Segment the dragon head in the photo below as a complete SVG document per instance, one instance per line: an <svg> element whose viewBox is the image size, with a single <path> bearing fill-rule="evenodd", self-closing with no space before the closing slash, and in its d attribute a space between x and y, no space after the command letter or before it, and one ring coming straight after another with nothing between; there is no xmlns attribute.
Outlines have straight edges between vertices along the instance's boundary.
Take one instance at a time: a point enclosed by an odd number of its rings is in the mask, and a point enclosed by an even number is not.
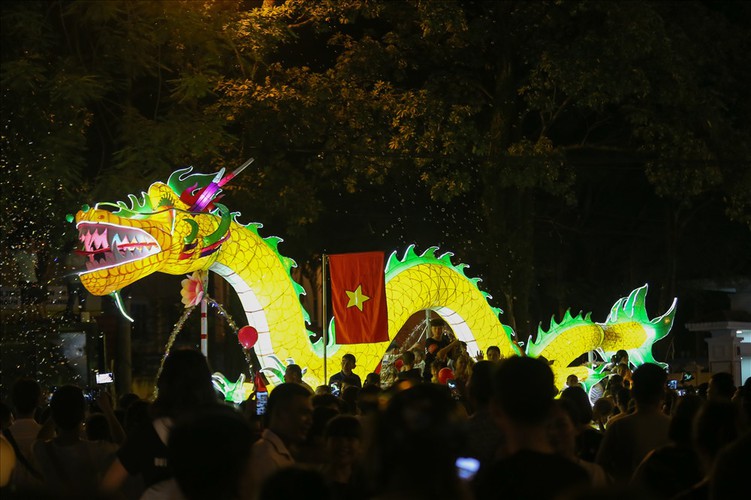
<svg viewBox="0 0 751 500"><path fill-rule="evenodd" d="M86 205L75 215L75 222L81 247L76 251L86 257L85 269L79 271L81 282L94 296L112 294L154 272L161 272L178 275L209 268L216 259L222 244L229 239L233 215L224 205L217 203L221 187L249 164L251 160L224 178L224 168L215 174L191 174L192 167L175 171L166 183L160 182L154 183L139 197L128 195L130 203L120 201L115 203L105 202L98 203L92 208Z"/></svg>

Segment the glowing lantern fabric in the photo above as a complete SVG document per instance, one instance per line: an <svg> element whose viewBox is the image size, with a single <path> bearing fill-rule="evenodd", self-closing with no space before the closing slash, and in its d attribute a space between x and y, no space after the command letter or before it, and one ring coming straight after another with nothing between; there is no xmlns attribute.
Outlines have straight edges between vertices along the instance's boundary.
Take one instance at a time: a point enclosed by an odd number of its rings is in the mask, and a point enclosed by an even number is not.
<svg viewBox="0 0 751 500"><path fill-rule="evenodd" d="M389 341L387 306L384 278L384 254L380 252L363 252L361 253L338 254L329 256L331 283L331 297L336 326L336 340L338 344L357 344Z"/></svg>

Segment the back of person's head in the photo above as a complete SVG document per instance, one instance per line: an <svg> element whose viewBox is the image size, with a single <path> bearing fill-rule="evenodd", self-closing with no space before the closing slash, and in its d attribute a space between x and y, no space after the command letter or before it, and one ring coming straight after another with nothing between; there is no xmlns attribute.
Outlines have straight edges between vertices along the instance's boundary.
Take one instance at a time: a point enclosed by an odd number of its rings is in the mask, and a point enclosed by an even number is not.
<svg viewBox="0 0 751 500"><path fill-rule="evenodd" d="M714 400L730 401L734 395L736 390L734 379L732 374L727 372L716 372L711 377L709 383L707 395L709 399Z"/></svg>
<svg viewBox="0 0 751 500"><path fill-rule="evenodd" d="M296 466L279 469L266 479L261 487L258 500L286 500L302 498L306 500L329 500L331 493L321 472L313 469L308 469Z"/></svg>
<svg viewBox="0 0 751 500"><path fill-rule="evenodd" d="M85 430L86 438L90 441L112 441L109 425L106 416L100 412L90 414L86 419L85 424Z"/></svg>
<svg viewBox="0 0 751 500"><path fill-rule="evenodd" d="M357 404L359 393L361 389L354 385L348 385L344 387L341 393L341 398L344 403L345 412L353 415L357 413Z"/></svg>
<svg viewBox="0 0 751 500"><path fill-rule="evenodd" d="M609 397L602 397L596 400L592 408L592 418L597 421L603 421L607 420L609 416L611 416L614 410L615 406L613 399Z"/></svg>
<svg viewBox="0 0 751 500"><path fill-rule="evenodd" d="M51 415L56 425L63 430L72 430L79 426L84 420L86 409L86 403L83 392L79 387L71 385L66 385L57 389L53 394L50 401L50 407Z"/></svg>
<svg viewBox="0 0 751 500"><path fill-rule="evenodd" d="M617 364L624 363L628 363L629 359L629 356L627 351L623 349L619 349L614 356L614 359Z"/></svg>
<svg viewBox="0 0 751 500"><path fill-rule="evenodd" d="M122 410L127 411L130 406L137 401L142 400L137 394L130 392L132 393L126 393L119 397L118 402L118 408Z"/></svg>
<svg viewBox="0 0 751 500"><path fill-rule="evenodd" d="M632 397L631 390L626 387L621 387L614 395L614 400L617 405L625 411L628 407L630 401Z"/></svg>
<svg viewBox="0 0 751 500"><path fill-rule="evenodd" d="M353 354L349 353L347 353L343 355L342 358L343 361L347 361L353 364L357 363L356 362L356 358Z"/></svg>
<svg viewBox="0 0 751 500"><path fill-rule="evenodd" d="M487 361L480 361L475 363L467 385L467 393L470 400L476 409L483 409L488 407L493 397L493 372L496 366L495 362Z"/></svg>
<svg viewBox="0 0 751 500"><path fill-rule="evenodd" d="M165 360L157 385L158 393L152 407L155 416L162 416L177 417L180 413L189 411L202 406L216 404L218 399L212 383L211 374L206 358L202 353L194 349L183 348L172 350Z"/></svg>
<svg viewBox="0 0 751 500"><path fill-rule="evenodd" d="M514 423L520 425L539 425L544 424L552 407L553 401L558 392L554 382L554 375L548 364L536 358L516 356L512 356L503 360L499 365L494 374L494 404Z"/></svg>
<svg viewBox="0 0 751 500"><path fill-rule="evenodd" d="M296 364L289 364L286 369L286 374L288 374L298 378L298 379L302 379L302 370L300 366Z"/></svg>
<svg viewBox="0 0 751 500"><path fill-rule="evenodd" d="M312 397L311 402L314 408L322 406L326 406L338 410L336 411L341 411L342 407L342 403L341 399L334 395L330 393L324 394L317 394Z"/></svg>
<svg viewBox="0 0 751 500"><path fill-rule="evenodd" d="M381 380L380 374L379 373L371 372L366 377L363 383L363 386L376 386L380 388Z"/></svg>
<svg viewBox="0 0 751 500"><path fill-rule="evenodd" d="M341 414L339 411L328 406L321 406L313 408L313 411L311 428L308 432L308 440L314 440L323 437L326 427L331 420Z"/></svg>
<svg viewBox="0 0 751 500"><path fill-rule="evenodd" d="M402 359L404 365L411 367L414 365L415 361L415 356L413 352L409 351L404 351L401 355L401 361Z"/></svg>
<svg viewBox="0 0 751 500"><path fill-rule="evenodd" d="M692 442L692 429L694 420L696 415L705 401L697 395L685 395L679 399L674 408L669 428L669 438L675 443L679 445L690 446Z"/></svg>
<svg viewBox="0 0 751 500"><path fill-rule="evenodd" d="M341 437L346 438L354 438L361 439L363 435L362 425L357 417L350 415L337 415L329 420L325 428L324 435L327 438Z"/></svg>
<svg viewBox="0 0 751 500"><path fill-rule="evenodd" d="M403 498L457 498L458 480L455 473L455 461L464 446L466 436L456 400L452 398L447 386L435 384L417 384L412 387L394 392L385 409L376 415L366 443L365 464L371 489L366 496L388 498L397 492ZM417 478L431 478L428 482Z"/></svg>
<svg viewBox="0 0 751 500"><path fill-rule="evenodd" d="M564 389L561 393L561 399L570 400L573 404L575 410L571 417L574 424L578 427L585 425L590 424L593 418L593 410L586 392L581 386L572 386Z"/></svg>
<svg viewBox="0 0 751 500"><path fill-rule="evenodd" d="M273 419L280 414L286 412L297 397L311 398L312 401L311 395L307 389L299 384L291 383L284 383L274 387L270 393L268 399L266 413L269 419Z"/></svg>
<svg viewBox="0 0 751 500"><path fill-rule="evenodd" d="M32 415L40 403L42 391L38 382L31 378L21 378L14 383L11 392L11 402L16 411L17 417L22 416L27 416Z"/></svg>
<svg viewBox="0 0 751 500"><path fill-rule="evenodd" d="M219 404L187 412L178 418L170 432L167 455L169 467L183 495L189 500L217 498L229 499L242 497L242 483L254 438L250 425L242 415L231 407Z"/></svg>
<svg viewBox="0 0 751 500"><path fill-rule="evenodd" d="M707 401L699 410L694 420L693 427L693 444L708 467L721 449L739 437L741 428L740 418L736 407L732 403L723 401Z"/></svg>
<svg viewBox="0 0 751 500"><path fill-rule="evenodd" d="M665 386L667 379L667 372L660 366L653 363L644 363L633 372L632 379L632 396L636 403L637 407L647 405L657 405L665 398Z"/></svg>
<svg viewBox="0 0 751 500"><path fill-rule="evenodd" d="M360 415L368 415L376 413L379 410L380 398L382 391L379 385L364 385L362 389L359 391L357 399L357 405Z"/></svg>

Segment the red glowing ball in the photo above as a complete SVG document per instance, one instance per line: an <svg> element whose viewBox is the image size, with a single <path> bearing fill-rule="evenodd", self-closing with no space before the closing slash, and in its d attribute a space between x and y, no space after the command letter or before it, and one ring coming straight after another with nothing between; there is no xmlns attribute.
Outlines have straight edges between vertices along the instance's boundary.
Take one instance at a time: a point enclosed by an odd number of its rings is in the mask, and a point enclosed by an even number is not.
<svg viewBox="0 0 751 500"><path fill-rule="evenodd" d="M258 339L258 331L254 327L250 326L243 326L238 332L238 339L240 343L244 348L249 349L254 346Z"/></svg>
<svg viewBox="0 0 751 500"><path fill-rule="evenodd" d="M438 381L442 384L446 384L448 380L456 378L455 377L453 372L450 368L444 367L438 373Z"/></svg>
<svg viewBox="0 0 751 500"><path fill-rule="evenodd" d="M397 359L394 364L397 370L398 371L400 371L402 369L403 365L403 360L401 359Z"/></svg>

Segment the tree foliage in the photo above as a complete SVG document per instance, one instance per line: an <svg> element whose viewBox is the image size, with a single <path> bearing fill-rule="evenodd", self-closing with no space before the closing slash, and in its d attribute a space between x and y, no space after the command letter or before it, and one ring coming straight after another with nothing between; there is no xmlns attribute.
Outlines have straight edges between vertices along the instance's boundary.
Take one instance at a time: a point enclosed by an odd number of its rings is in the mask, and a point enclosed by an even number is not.
<svg viewBox="0 0 751 500"><path fill-rule="evenodd" d="M672 295L676 277L696 259L677 255L698 227L720 211L738 224L751 224L748 193L751 186L748 82L749 8L744 2L568 1L353 0L92 2L90 1L3 2L2 15L3 168L19 168L18 189L34 190L21 181L28 171L65 191L60 195L73 211L79 200L117 198L188 163L204 169L235 166L251 156L257 160L232 187L234 206L285 236L292 255L304 258L322 251L350 251L369 245L389 249L407 243L444 244L474 263L490 289L504 291L499 300L510 322L524 329L551 304L579 304L626 291L641 279L657 279ZM613 290L602 290L605 272L617 268ZM3 191L4 201L19 194ZM19 226L15 217L3 227ZM650 240L648 251L638 245Z"/></svg>

